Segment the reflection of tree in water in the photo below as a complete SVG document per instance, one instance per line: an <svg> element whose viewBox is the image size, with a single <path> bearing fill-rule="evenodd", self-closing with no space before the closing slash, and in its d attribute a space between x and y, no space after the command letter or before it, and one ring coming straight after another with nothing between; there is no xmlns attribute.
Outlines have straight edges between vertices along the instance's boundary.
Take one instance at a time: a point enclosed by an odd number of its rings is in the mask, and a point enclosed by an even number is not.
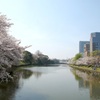
<svg viewBox="0 0 100 100"><path fill-rule="evenodd" d="M18 79L15 80L15 81L7 83L4 83L0 84L0 100L13 100L13 99L15 95L16 90L19 88Z"/></svg>
<svg viewBox="0 0 100 100"><path fill-rule="evenodd" d="M20 88L20 84L21 85L19 81L21 77L25 79L30 77L32 74L32 72L28 70L23 69L19 70L16 72L17 76L17 78L16 76L12 82L5 83L1 83L0 86L0 100L14 100L15 95L16 91Z"/></svg>
<svg viewBox="0 0 100 100"><path fill-rule="evenodd" d="M93 73L81 71L73 69L71 70L75 77L75 78L79 83L79 88L89 88L90 92L90 97L91 99L89 100L100 100L100 73L95 72L97 73L93 72L95 73Z"/></svg>
<svg viewBox="0 0 100 100"><path fill-rule="evenodd" d="M23 79L26 79L33 75L34 76L37 78L41 77L42 73L43 72L36 71L32 71L29 69L20 69L20 73Z"/></svg>
<svg viewBox="0 0 100 100"><path fill-rule="evenodd" d="M89 82L85 80L82 77L86 78L86 76L82 74L81 72L79 73L78 70L74 70L72 69L71 71L72 71L73 74L74 74L75 78L78 81L78 84L80 89L89 88ZM80 76L80 73L82 74L82 76ZM77 74L78 73L78 74ZM85 76L85 77L84 76Z"/></svg>
<svg viewBox="0 0 100 100"><path fill-rule="evenodd" d="M28 79L31 75L32 77L33 72L30 70L24 69L20 69L19 71L20 73L20 77L21 75L23 79Z"/></svg>
<svg viewBox="0 0 100 100"><path fill-rule="evenodd" d="M37 78L41 77L42 73L43 72L40 72L36 71L38 72L34 71L33 74L36 78Z"/></svg>

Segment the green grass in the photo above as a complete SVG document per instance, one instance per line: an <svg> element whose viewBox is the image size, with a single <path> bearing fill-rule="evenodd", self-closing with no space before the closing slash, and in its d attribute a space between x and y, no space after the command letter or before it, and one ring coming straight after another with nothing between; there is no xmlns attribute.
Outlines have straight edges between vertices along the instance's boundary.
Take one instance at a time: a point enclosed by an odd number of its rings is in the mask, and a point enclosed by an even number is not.
<svg viewBox="0 0 100 100"><path fill-rule="evenodd" d="M93 70L92 67L84 66L82 66L70 65L70 67L81 70L93 72L100 72L100 68L96 68L96 70Z"/></svg>

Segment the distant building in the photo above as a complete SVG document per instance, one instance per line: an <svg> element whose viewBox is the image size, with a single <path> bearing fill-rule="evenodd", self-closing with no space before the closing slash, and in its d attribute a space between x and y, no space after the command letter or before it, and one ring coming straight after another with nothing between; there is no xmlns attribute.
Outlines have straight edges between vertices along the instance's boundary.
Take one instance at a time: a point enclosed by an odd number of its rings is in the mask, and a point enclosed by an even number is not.
<svg viewBox="0 0 100 100"><path fill-rule="evenodd" d="M91 33L90 42L90 52L92 52L96 50L100 50L100 32L93 32L95 33Z"/></svg>
<svg viewBox="0 0 100 100"><path fill-rule="evenodd" d="M84 57L89 56L90 52L90 43L86 43L85 45L84 43Z"/></svg>
<svg viewBox="0 0 100 100"><path fill-rule="evenodd" d="M79 54L80 52L83 56L84 54L84 45L86 44L90 44L90 41L80 41L79 44Z"/></svg>
<svg viewBox="0 0 100 100"><path fill-rule="evenodd" d="M59 63L62 64L66 64L67 62L67 60L59 60Z"/></svg>

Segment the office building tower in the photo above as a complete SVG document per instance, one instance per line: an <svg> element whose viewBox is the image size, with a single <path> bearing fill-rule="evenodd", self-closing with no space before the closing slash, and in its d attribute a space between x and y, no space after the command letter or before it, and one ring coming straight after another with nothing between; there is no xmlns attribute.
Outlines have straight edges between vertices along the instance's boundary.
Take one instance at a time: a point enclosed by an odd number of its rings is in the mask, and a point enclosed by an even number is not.
<svg viewBox="0 0 100 100"><path fill-rule="evenodd" d="M84 45L86 44L90 44L90 41L80 41L79 44L79 54L80 52L83 56L84 54Z"/></svg>
<svg viewBox="0 0 100 100"><path fill-rule="evenodd" d="M90 52L92 52L96 50L100 50L100 32L93 32L95 33L91 33L90 40Z"/></svg>
<svg viewBox="0 0 100 100"><path fill-rule="evenodd" d="M90 55L90 43L86 43L85 45L84 43L84 57L86 57Z"/></svg>

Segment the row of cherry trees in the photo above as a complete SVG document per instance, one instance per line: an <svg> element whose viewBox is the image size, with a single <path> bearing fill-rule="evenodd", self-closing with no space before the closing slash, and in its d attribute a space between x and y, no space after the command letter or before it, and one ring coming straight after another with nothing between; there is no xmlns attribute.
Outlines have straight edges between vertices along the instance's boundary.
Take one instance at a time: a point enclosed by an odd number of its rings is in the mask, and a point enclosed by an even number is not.
<svg viewBox="0 0 100 100"><path fill-rule="evenodd" d="M24 51L23 54L23 59L22 59L20 64L23 65L40 65L38 66L44 65L57 64L59 64L59 60L57 59L51 59L46 55L42 53L38 50L38 52L37 50L35 54L32 54L32 53L28 51Z"/></svg>
<svg viewBox="0 0 100 100"><path fill-rule="evenodd" d="M20 41L16 39L10 35L7 33L9 33L9 29L13 24L9 22L9 19L7 19L6 15L0 15L0 80L3 81L9 81L7 80L14 78L12 77L11 76L9 72L7 72L7 69L10 69L13 65L17 65L19 61L22 57L22 52L23 52L25 48L24 48L20 46L19 47Z"/></svg>
<svg viewBox="0 0 100 100"><path fill-rule="evenodd" d="M21 42L15 38L13 36L9 35L9 28L14 24L10 23L10 21L11 20L7 19L6 15L1 15L0 13L0 82L5 81L9 81L7 80L13 79L9 70L13 67L11 66L19 66L21 61L23 62L21 63L28 64L44 65L50 64L54 64L59 62L60 61L56 59L50 60L48 56L41 53L42 52L37 51L36 54L33 54L27 51L25 51L26 48L30 46L22 47L19 45Z"/></svg>
<svg viewBox="0 0 100 100"><path fill-rule="evenodd" d="M91 51L90 56L84 57L81 56L81 54L77 54L74 58L70 59L69 62L70 64L81 65L91 66L97 68L95 67L100 67L100 50L97 50L92 52ZM76 60L76 58L77 58L77 59Z"/></svg>

